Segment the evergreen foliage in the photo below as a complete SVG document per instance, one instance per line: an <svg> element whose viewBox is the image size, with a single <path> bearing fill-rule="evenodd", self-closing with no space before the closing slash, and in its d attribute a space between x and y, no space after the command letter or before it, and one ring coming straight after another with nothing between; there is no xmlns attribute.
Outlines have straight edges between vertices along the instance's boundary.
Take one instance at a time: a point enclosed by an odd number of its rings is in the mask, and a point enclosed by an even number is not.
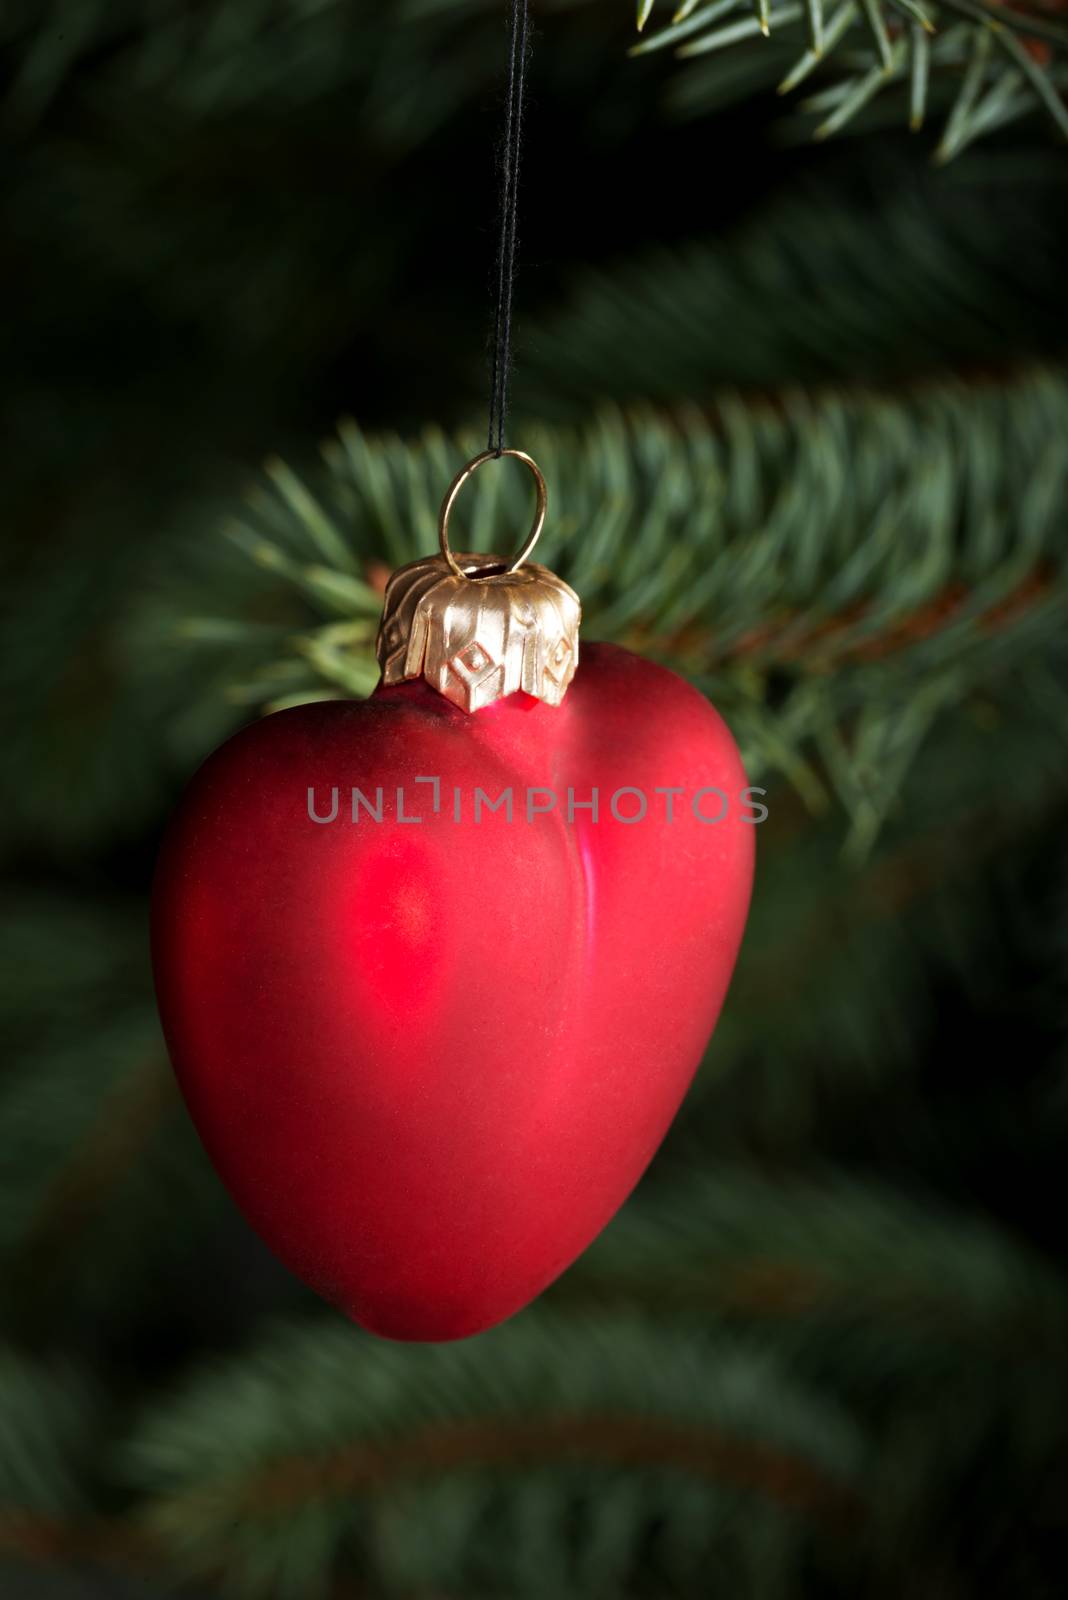
<svg viewBox="0 0 1068 1600"><path fill-rule="evenodd" d="M895 803L902 778L942 713L983 689L1012 693L1035 643L1062 630L1066 603L1058 556L1064 533L1068 468L1058 441L1068 421L1068 392L1059 374L1036 371L990 387L928 386L908 398L791 391L757 402L725 394L708 413L603 412L584 427L556 430L531 425L524 434L561 502L545 557L583 596L587 633L643 649L685 672L713 695L737 731L751 778L783 772L817 808L835 788L853 816L855 840L869 841ZM311 698L368 693L378 677L372 649L382 595L369 581L377 564L400 565L435 547L436 491L478 447L474 436L452 441L433 431L418 444L367 437L347 422L324 449L326 472L312 489L277 460L226 532L261 575L241 588L247 614L202 610L186 592L176 619L151 615L151 629L247 665L232 691L238 702L277 708ZM482 474L471 487L464 547L485 548L489 529L522 524L520 475ZM221 590L214 561L198 580L214 601Z"/></svg>
<svg viewBox="0 0 1068 1600"><path fill-rule="evenodd" d="M800 110L818 118L812 136L821 141L851 127L876 103L880 116L888 99L914 132L922 128L932 103L944 120L934 160L950 161L975 140L1037 111L1044 111L1058 139L1068 138L1068 111L1062 94L1068 80L1061 53L1068 44L1068 30L1047 12L1012 7L989 0L886 0L846 0L826 8L821 0L771 7L768 0L682 0L669 24L632 49L636 56L671 47L680 58L700 60L746 41L754 58L740 66L698 70L680 87L680 100L689 109L720 104L764 84L775 84L782 95L807 85ZM638 0L638 26L643 29L656 0ZM819 78L830 85L811 93Z"/></svg>
<svg viewBox="0 0 1068 1600"><path fill-rule="evenodd" d="M1007 152L989 158L981 169L963 165L938 176L884 153L850 187L802 176L750 221L729 232L584 271L571 288L567 303L529 328L523 349L522 394L539 416L572 417L604 394L664 403L710 399L723 383L759 389L797 381L882 384L974 368L977 361L1012 365L1026 355L1047 360L1065 349L1059 313L1068 193L1063 161L1031 158L1026 164ZM1007 255L1003 243L1010 230L1016 245Z"/></svg>

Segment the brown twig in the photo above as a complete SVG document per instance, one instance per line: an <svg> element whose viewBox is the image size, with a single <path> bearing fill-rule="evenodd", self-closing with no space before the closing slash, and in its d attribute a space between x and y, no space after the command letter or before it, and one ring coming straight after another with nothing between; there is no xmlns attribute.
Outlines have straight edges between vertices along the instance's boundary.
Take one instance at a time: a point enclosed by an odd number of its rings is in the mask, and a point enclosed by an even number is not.
<svg viewBox="0 0 1068 1600"><path fill-rule="evenodd" d="M802 1459L759 1442L730 1438L710 1428L653 1418L592 1415L461 1421L433 1426L403 1438L349 1446L322 1457L276 1462L240 1486L234 1502L245 1512L272 1513L315 1496L377 1491L399 1478L432 1475L461 1468L524 1467L573 1461L629 1467L668 1466L759 1492L789 1507L831 1520L857 1515L861 1505L855 1492ZM192 1490L186 1504L204 1497L217 1506L219 1490Z"/></svg>
<svg viewBox="0 0 1068 1600"><path fill-rule="evenodd" d="M57 1515L0 1507L0 1553L27 1563L42 1565L86 1563L139 1570L153 1563L159 1553L151 1536L121 1520L65 1519Z"/></svg>
<svg viewBox="0 0 1068 1600"><path fill-rule="evenodd" d="M966 586L955 581L926 603L867 638L856 638L856 631L873 609L870 601L857 601L832 617L806 623L801 611L786 613L753 628L719 650L705 628L691 624L668 638L636 628L624 642L632 649L692 661L702 659L707 667L754 660L765 667L803 667L810 672L825 673L850 664L886 659L932 637L958 621L970 595ZM976 620L977 627L988 638L1006 630L1050 594L1060 579L1052 563L1047 563Z"/></svg>
<svg viewBox="0 0 1068 1600"><path fill-rule="evenodd" d="M0 1551L37 1563L86 1561L142 1569L166 1563L166 1541L158 1529L179 1527L206 1515L215 1520L223 1510L227 1523L282 1516L309 1500L379 1492L399 1479L425 1477L462 1469L520 1468L578 1463L637 1468L669 1467L765 1495L788 1508L836 1525L862 1514L864 1507L856 1491L804 1460L760 1442L730 1438L710 1428L652 1418L594 1415L459 1421L422 1429L406 1437L349 1445L319 1457L296 1457L271 1463L249 1477L228 1483L202 1484L157 1505L156 1528L129 1520L71 1521L36 1513L0 1510Z"/></svg>
<svg viewBox="0 0 1068 1600"><path fill-rule="evenodd" d="M45 1191L37 1212L25 1232L20 1255L21 1270L39 1277L44 1263L51 1273L60 1259L67 1257L88 1224L98 1215L107 1195L133 1163L167 1109L176 1103L176 1090L168 1062L154 1054L130 1071L105 1099L83 1137L76 1142Z"/></svg>

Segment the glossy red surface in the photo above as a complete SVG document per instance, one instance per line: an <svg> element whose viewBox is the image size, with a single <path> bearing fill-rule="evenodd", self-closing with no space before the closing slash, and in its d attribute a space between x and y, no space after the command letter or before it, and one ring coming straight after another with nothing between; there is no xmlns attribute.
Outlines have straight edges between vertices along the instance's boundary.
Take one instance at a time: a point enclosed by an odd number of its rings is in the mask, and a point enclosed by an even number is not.
<svg viewBox="0 0 1068 1600"><path fill-rule="evenodd" d="M153 949L159 1007L175 1069L204 1144L245 1216L289 1268L367 1328L396 1339L444 1340L476 1333L518 1311L575 1259L618 1209L654 1154L691 1080L721 1007L742 934L750 892L755 829L740 796L746 782L730 733L706 700L672 673L615 647L589 645L563 706L556 710L517 694L469 717L419 682L377 692L366 702L328 702L277 713L237 733L195 776L163 846L154 892ZM617 821L609 802L621 788L640 790L648 807L641 821ZM724 821L701 822L693 797L713 786L728 796ZM382 787L382 822L350 812L354 785L374 804ZM494 800L510 787L514 809L473 813L476 788ZM527 790L552 790L557 804L526 819ZM599 815L566 809L569 785L579 803L599 789ZM696 799L709 818L724 808L716 794ZM640 809L632 793L615 802L621 817Z"/></svg>

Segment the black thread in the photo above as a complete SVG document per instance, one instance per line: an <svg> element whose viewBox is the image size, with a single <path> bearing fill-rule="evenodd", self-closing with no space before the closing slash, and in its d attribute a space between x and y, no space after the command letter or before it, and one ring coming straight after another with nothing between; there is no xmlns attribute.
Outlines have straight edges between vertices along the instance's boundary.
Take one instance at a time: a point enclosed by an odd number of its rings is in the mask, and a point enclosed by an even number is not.
<svg viewBox="0 0 1068 1600"><path fill-rule="evenodd" d="M528 49L528 0L511 0L509 65L504 130L499 159L501 181L500 202L500 231L497 260L496 303L492 343L488 435L488 448L499 457L504 447L511 359L512 305L516 263L519 164L521 150L525 68Z"/></svg>

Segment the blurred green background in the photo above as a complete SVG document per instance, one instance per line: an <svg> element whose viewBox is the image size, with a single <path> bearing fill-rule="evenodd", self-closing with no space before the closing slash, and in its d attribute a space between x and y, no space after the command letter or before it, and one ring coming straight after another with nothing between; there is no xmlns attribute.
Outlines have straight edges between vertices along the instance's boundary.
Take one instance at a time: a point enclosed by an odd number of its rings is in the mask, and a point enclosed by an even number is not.
<svg viewBox="0 0 1068 1600"><path fill-rule="evenodd" d="M368 690L382 572L433 547L437 501L482 432L506 7L483 0L39 0L0 9L4 475L1 998L9 1046L0 1078L0 1593L15 1600L111 1600L168 1594L289 1600L535 1596L1061 1600L1068 1577L1068 1312L1063 1179L1068 1103L1068 787L1066 171L1057 125L1058 8L1024 10L1019 35L988 27L996 5L942 6L930 47L913 0L861 7L825 66L805 57L814 6L780 8L769 41L628 58L636 18L627 0L538 5L523 174L512 441L534 451L552 485L544 558L583 593L587 636L616 638L687 673L723 710L768 801L751 924L723 1018L694 1090L641 1188L594 1247L538 1304L494 1332L452 1347L389 1346L349 1326L287 1276L241 1222L193 1136L161 1046L146 963L146 898L161 827L187 776L225 733L271 706ZM465 503L482 544L523 521L525 484L483 473ZM716 4L692 12L688 43L755 22ZM800 60L816 105L800 112L773 87ZM661 2L644 35L672 24Z"/></svg>

